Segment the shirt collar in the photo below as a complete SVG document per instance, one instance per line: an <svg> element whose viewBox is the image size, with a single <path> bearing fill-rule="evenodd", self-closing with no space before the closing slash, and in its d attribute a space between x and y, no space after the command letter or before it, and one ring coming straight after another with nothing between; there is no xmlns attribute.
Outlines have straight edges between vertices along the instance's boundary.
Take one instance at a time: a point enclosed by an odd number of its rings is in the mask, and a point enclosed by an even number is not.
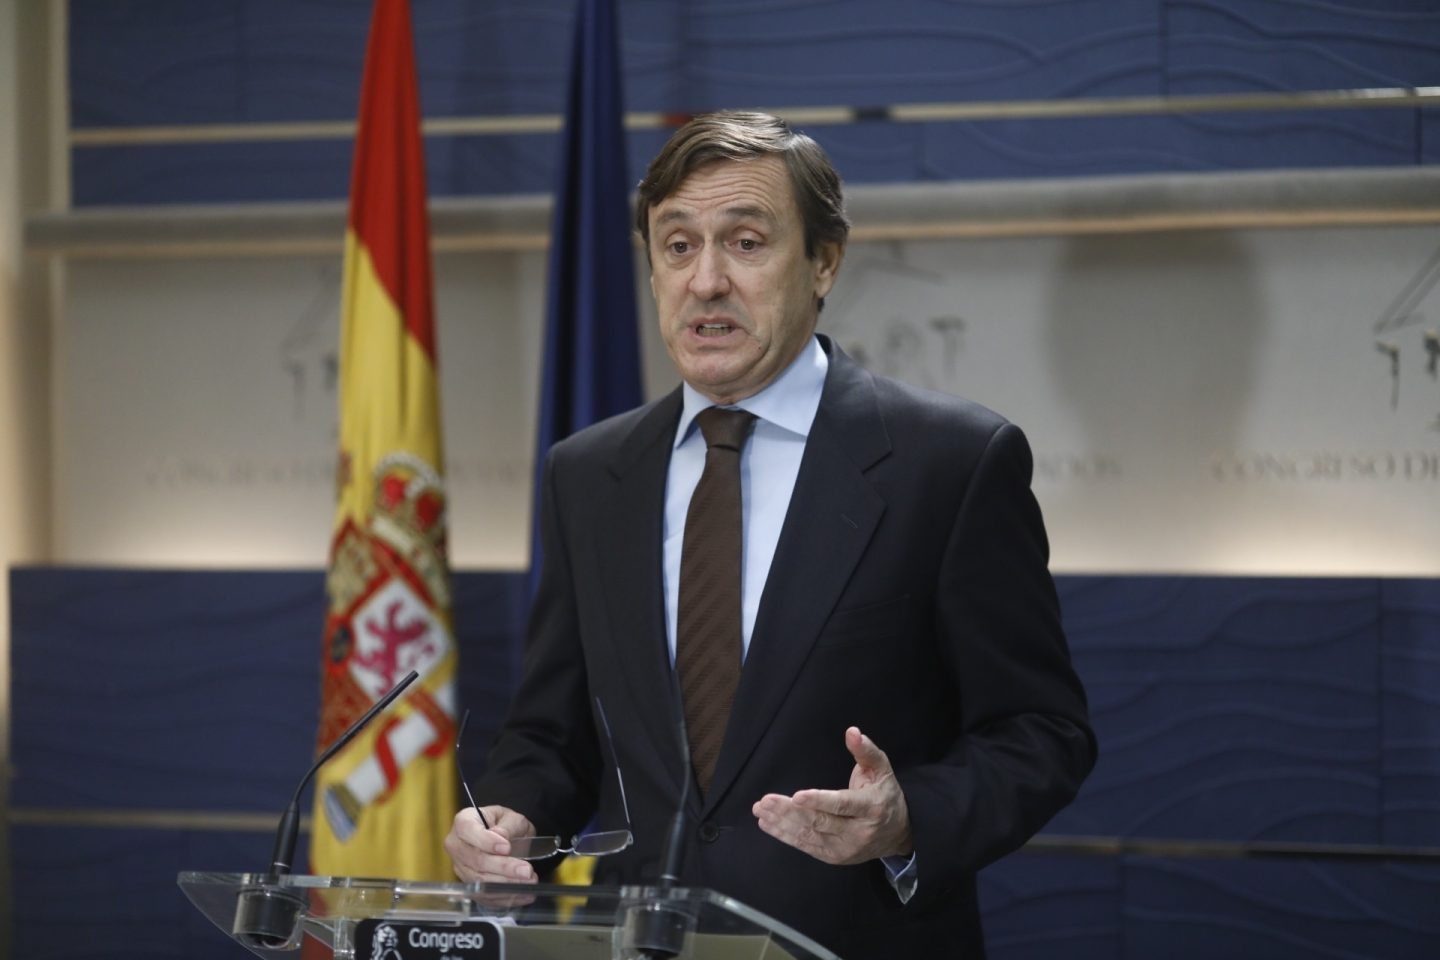
<svg viewBox="0 0 1440 960"><path fill-rule="evenodd" d="M817 338L812 337L794 361L771 383L759 392L730 406L751 412L759 419L773 424L802 437L807 437L819 406L829 361ZM685 382L682 386L683 406L673 445L677 447L690 435L694 418L698 413L715 404Z"/></svg>

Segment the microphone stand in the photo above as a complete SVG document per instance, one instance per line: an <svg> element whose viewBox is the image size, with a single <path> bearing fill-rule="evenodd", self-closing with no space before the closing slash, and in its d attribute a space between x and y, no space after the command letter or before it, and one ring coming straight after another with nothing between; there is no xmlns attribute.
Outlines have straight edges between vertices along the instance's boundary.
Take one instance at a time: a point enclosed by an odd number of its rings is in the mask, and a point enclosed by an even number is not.
<svg viewBox="0 0 1440 960"><path fill-rule="evenodd" d="M306 900L293 892L278 888L274 881L290 873L299 831L299 801L304 790L316 772L420 676L413 670L373 705L321 754L302 778L280 820L277 830L270 869L262 884L245 888L239 895L233 933L244 945L270 950L288 948L297 931L299 917Z"/></svg>
<svg viewBox="0 0 1440 960"><path fill-rule="evenodd" d="M686 909L683 902L670 896L678 882L685 845L686 811L694 775L685 721L683 699L673 668L670 676L678 712L677 732L682 761L682 787L679 801L668 832L662 858L662 869L654 896L622 908L625 956L653 960L671 960L683 951L686 935L694 926L695 920L692 911Z"/></svg>

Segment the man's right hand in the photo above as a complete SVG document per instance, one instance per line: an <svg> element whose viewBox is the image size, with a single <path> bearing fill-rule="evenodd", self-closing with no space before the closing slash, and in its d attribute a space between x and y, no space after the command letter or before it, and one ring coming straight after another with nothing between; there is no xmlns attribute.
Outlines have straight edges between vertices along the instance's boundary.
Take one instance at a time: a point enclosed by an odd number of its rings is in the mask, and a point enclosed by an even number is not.
<svg viewBox="0 0 1440 960"><path fill-rule="evenodd" d="M489 830L485 827L475 809L466 806L455 817L451 829L444 842L445 849L452 861L456 875L464 882L513 883L533 883L538 879L534 869L529 862L509 856L511 839L534 836L534 825L523 815L504 806L483 806L485 820L491 824Z"/></svg>

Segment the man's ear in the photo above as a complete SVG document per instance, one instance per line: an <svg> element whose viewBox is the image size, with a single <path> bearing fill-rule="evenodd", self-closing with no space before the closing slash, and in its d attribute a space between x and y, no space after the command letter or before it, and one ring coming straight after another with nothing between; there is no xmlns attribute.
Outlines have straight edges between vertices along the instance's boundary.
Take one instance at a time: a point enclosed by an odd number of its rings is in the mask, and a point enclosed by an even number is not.
<svg viewBox="0 0 1440 960"><path fill-rule="evenodd" d="M812 261L814 268L815 296L819 299L825 298L833 287L842 263L845 250L844 244L837 242L820 244Z"/></svg>

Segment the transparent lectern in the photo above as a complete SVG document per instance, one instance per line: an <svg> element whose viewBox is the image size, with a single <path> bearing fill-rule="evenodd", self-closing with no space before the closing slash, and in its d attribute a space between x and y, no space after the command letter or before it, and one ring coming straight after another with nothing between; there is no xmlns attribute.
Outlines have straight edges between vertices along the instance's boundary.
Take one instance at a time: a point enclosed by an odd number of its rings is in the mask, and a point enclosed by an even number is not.
<svg viewBox="0 0 1440 960"><path fill-rule="evenodd" d="M832 953L801 934L732 899L704 889L636 887L572 887L552 885L430 883L321 876L182 872L178 883L188 897L212 922L259 957L299 948L303 937L315 938L338 960L441 960L638 960L676 955L687 960L840 960Z"/></svg>

